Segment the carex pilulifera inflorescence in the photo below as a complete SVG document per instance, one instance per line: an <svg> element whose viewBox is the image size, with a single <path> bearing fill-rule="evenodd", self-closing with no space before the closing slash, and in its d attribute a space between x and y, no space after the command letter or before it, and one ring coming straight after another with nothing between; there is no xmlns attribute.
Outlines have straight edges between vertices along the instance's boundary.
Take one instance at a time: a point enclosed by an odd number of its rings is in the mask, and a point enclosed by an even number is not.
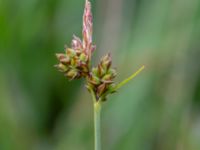
<svg viewBox="0 0 200 150"><path fill-rule="evenodd" d="M85 78L87 82L86 86L89 90L91 92L95 93L96 99L97 100L99 100L103 94L107 92L107 94L109 90L113 92L112 89L114 86L114 81L113 81L116 76L116 72L115 69L111 68L111 64L112 62L110 54L105 55L100 61L97 67L91 67L91 58L92 54L96 48L96 46L92 44L92 40L93 26L91 8L91 3L87 0L86 1L85 8L83 16L83 27L82 34L83 38L82 40L76 36L74 35L71 43L71 47L65 47L65 53L60 53L56 54L58 61L59 59L59 64L55 66L57 67L59 71L63 72L65 76L71 80L82 78ZM105 100L105 97L101 100Z"/></svg>
<svg viewBox="0 0 200 150"><path fill-rule="evenodd" d="M83 78L87 79L86 80L86 86L91 93L96 96L95 97L96 101L105 101L107 95L115 92L119 87L127 82L131 79L137 74L144 68L144 66L138 71L130 77L119 84L117 86L114 82L114 80L117 74L115 69L110 65L112 65L112 61L110 53L101 58L100 62L99 63L96 67L92 67L91 64L91 60L92 54L95 50L96 49L96 45L94 45L92 40L93 28L93 21L91 9L91 3L87 0L86 0L83 18L82 40L78 37L74 35L71 43L71 47L65 47L64 53L60 53L56 54L56 56L59 62L59 64L55 65L58 69L59 71L63 72L66 77L71 80Z"/></svg>
<svg viewBox="0 0 200 150"><path fill-rule="evenodd" d="M112 61L110 53L102 57L99 62L97 66L93 67L91 60L92 55L96 48L96 47L93 43L92 39L93 29L93 25L91 9L91 3L87 0L86 0L83 18L82 40L78 37L74 35L70 47L65 46L64 53L60 53L56 54L59 64L55 65L59 71L63 72L66 77L70 80L73 80L83 78L86 80L86 87L91 94L93 99L94 105L94 134L95 140L94 144L95 150L101 150L101 145L100 118L101 106L102 102L106 101L108 95L115 92L122 86L128 82L135 77L138 73L144 69L144 65L137 71L129 77L121 82L117 84L114 83L114 80L117 74L115 69L112 66Z"/></svg>

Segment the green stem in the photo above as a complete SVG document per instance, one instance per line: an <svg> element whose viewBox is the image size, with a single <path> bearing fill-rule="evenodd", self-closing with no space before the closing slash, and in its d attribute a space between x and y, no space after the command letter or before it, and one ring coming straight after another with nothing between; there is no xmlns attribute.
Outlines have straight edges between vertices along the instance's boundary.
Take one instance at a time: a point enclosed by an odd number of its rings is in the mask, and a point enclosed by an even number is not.
<svg viewBox="0 0 200 150"><path fill-rule="evenodd" d="M95 145L95 150L101 150L101 102L99 99L97 103L96 101L94 104L94 129Z"/></svg>
<svg viewBox="0 0 200 150"><path fill-rule="evenodd" d="M95 145L94 143L95 147L94 145L95 149L93 150L101 150L101 109L102 101L100 97L97 101L97 99L96 96L93 90L89 87L88 88L91 94L93 100L94 116L94 137Z"/></svg>

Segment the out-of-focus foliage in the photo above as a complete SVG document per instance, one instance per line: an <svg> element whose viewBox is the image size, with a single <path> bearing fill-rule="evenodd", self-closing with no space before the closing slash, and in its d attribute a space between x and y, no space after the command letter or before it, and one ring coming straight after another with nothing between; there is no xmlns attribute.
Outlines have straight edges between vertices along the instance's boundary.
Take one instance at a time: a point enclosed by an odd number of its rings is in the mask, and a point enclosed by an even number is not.
<svg viewBox="0 0 200 150"><path fill-rule="evenodd" d="M145 71L117 93L109 97L109 101L104 105L102 119L103 149L108 150L200 150L200 60L200 0L91 0L93 5L94 23L94 35L97 48L94 57L95 63L107 51L111 52L113 59L113 65L117 67L118 73L117 82L128 76L143 64L147 65ZM81 37L82 16L84 5L84 0L0 0L0 150L93 150L93 122L92 101L90 96L87 92L82 81L69 81L52 66L57 63L54 53L63 51L63 45L70 43L73 33Z"/></svg>

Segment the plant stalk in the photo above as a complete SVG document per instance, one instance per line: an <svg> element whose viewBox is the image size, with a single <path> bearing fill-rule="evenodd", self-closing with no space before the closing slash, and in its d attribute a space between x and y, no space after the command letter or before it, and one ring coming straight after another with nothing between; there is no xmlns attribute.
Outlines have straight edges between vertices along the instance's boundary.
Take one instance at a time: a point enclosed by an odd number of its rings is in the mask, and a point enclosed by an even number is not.
<svg viewBox="0 0 200 150"><path fill-rule="evenodd" d="M95 146L95 150L101 150L101 102L99 101L97 102L95 102L94 105L94 130Z"/></svg>

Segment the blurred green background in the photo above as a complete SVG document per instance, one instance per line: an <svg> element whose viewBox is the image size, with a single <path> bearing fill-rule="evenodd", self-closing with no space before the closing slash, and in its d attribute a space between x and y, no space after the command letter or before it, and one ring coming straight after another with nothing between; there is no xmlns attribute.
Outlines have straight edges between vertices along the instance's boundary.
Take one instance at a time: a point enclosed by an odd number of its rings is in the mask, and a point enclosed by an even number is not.
<svg viewBox="0 0 200 150"><path fill-rule="evenodd" d="M145 63L146 69L140 75L124 87L117 93L109 97L109 101L103 106L102 121L103 150L200 150L200 22L200 0L91 0L93 8L94 24L94 40L98 47L93 56L96 65L101 56L110 51L113 58L113 65L118 69L118 75L116 82L123 80ZM70 45L73 33L81 38L82 22L82 17L84 6L84 0L0 0L0 150L93 150L93 119L92 100L84 86L84 81L69 81L52 66L57 63L55 52L62 52L65 44Z"/></svg>

